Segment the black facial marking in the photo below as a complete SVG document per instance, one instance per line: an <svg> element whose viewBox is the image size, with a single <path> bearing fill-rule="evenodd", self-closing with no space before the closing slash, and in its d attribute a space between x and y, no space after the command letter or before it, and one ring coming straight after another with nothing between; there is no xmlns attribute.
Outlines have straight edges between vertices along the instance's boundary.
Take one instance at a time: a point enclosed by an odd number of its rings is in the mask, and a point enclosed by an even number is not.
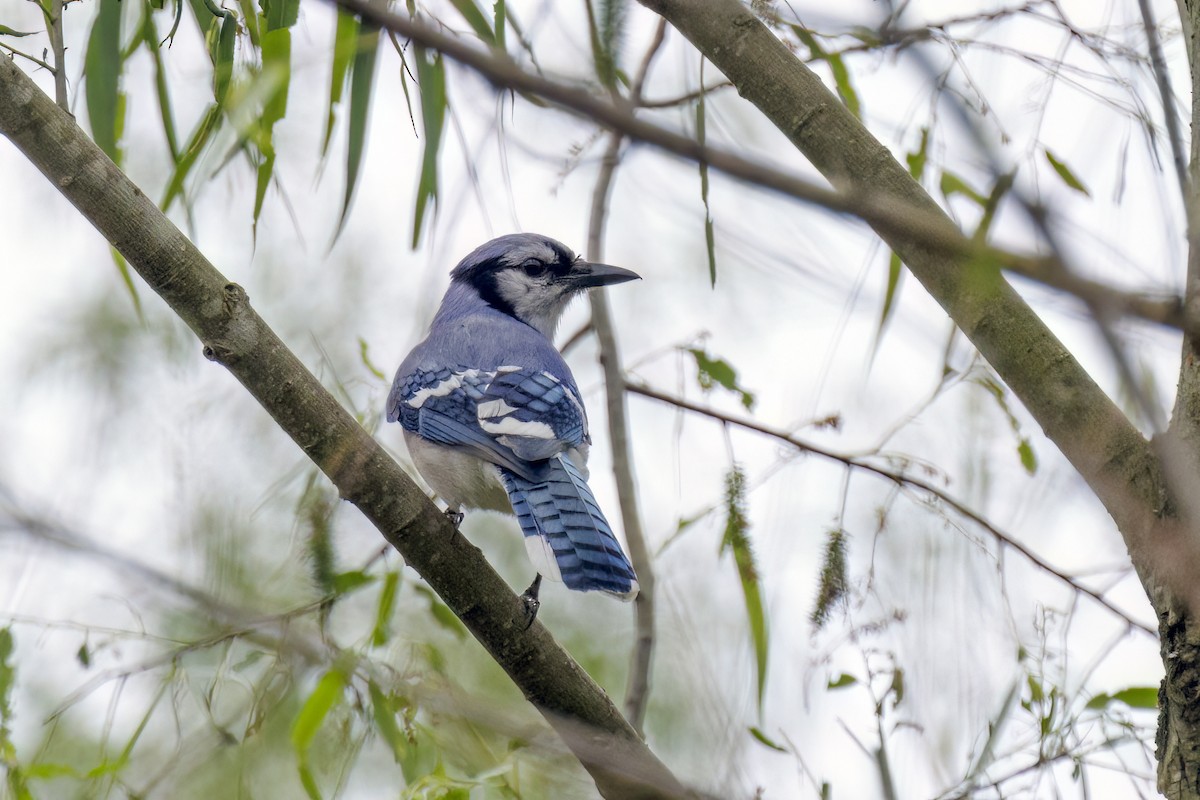
<svg viewBox="0 0 1200 800"><path fill-rule="evenodd" d="M481 297L488 305L503 313L516 318L515 308L500 295L497 285L497 275L503 267L500 259L491 259L475 266L463 276L468 281L475 286Z"/></svg>

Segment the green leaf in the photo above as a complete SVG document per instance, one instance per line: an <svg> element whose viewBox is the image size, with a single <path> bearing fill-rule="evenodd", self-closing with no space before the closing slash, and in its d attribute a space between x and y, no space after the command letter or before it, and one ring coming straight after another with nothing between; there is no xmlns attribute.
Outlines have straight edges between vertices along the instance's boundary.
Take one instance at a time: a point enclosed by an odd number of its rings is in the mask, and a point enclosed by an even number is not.
<svg viewBox="0 0 1200 800"><path fill-rule="evenodd" d="M850 78L849 72L840 53L830 53L825 50L809 30L797 25L790 25L791 29L809 50L813 60L825 61L829 65L838 95L849 111L856 117L861 118L861 110L859 98Z"/></svg>
<svg viewBox="0 0 1200 800"><path fill-rule="evenodd" d="M891 689L894 699L894 705L898 706L903 702L905 695L905 688L904 671L901 667L896 667L892 675Z"/></svg>
<svg viewBox="0 0 1200 800"><path fill-rule="evenodd" d="M347 179L343 203L335 238L339 235L346 221L357 182L366 144L366 136L378 46L379 29L363 25L352 67L350 82L350 98L347 151Z"/></svg>
<svg viewBox="0 0 1200 800"><path fill-rule="evenodd" d="M260 16L256 7L254 0L238 0L239 7L242 12L242 19L251 43L252 48L256 50L261 48Z"/></svg>
<svg viewBox="0 0 1200 800"><path fill-rule="evenodd" d="M970 199L983 208L987 206L987 198L967 184L961 177L947 170L943 170L940 182L940 190L944 197L948 199L956 194L960 194Z"/></svg>
<svg viewBox="0 0 1200 800"><path fill-rule="evenodd" d="M266 19L268 32L293 26L298 19L299 0L260 0L264 15Z"/></svg>
<svg viewBox="0 0 1200 800"><path fill-rule="evenodd" d="M233 75L236 46L236 37L238 26L237 15L228 11L220 23L219 32L213 42L211 53L214 65L213 80L213 91L215 100L219 105L224 103Z"/></svg>
<svg viewBox="0 0 1200 800"><path fill-rule="evenodd" d="M753 738L765 746L778 752L786 753L790 751L773 741L758 727L750 727L749 731Z"/></svg>
<svg viewBox="0 0 1200 800"><path fill-rule="evenodd" d="M120 28L122 4L117 2L101 2L99 6L99 12L89 35L84 67L86 79L85 92L89 120L95 142L115 163L121 163L118 147L119 82L122 64L120 56Z"/></svg>
<svg viewBox="0 0 1200 800"><path fill-rule="evenodd" d="M705 350L697 348L687 348L696 361L698 372L697 380L703 390L710 391L717 385L739 395L742 403L748 410L752 410L755 400L755 396L738 385L736 371L726 360L710 357Z"/></svg>
<svg viewBox="0 0 1200 800"><path fill-rule="evenodd" d="M44 762L31 765L25 770L25 777L42 780L71 776L78 777L79 773L76 768L68 764L49 762Z"/></svg>
<svg viewBox="0 0 1200 800"><path fill-rule="evenodd" d="M505 0L496 0L493 7L494 17L495 44L498 50L506 51L506 7Z"/></svg>
<svg viewBox="0 0 1200 800"><path fill-rule="evenodd" d="M234 672L241 673L251 668L260 660L267 655L266 651L260 650L251 650L236 664L232 668Z"/></svg>
<svg viewBox="0 0 1200 800"><path fill-rule="evenodd" d="M598 10L592 0L588 0L586 6L588 14L590 38L594 65L599 83L606 88L614 89L620 77L620 56L624 38L625 4L624 0L598 0Z"/></svg>
<svg viewBox="0 0 1200 800"><path fill-rule="evenodd" d="M155 84L160 116L166 141L173 160L177 163L180 155L176 128L173 117L172 105L165 67L161 52L157 30L154 25L152 15L146 14L143 19L143 25L141 33L144 45L149 52L154 63Z"/></svg>
<svg viewBox="0 0 1200 800"><path fill-rule="evenodd" d="M1012 187L1015 179L1015 171L1002 174L998 177L994 186L985 203L984 212L972 238L979 243L985 243L1001 201Z"/></svg>
<svg viewBox="0 0 1200 800"><path fill-rule="evenodd" d="M1048 162L1054 170L1068 187L1089 197L1090 193L1086 187L1066 164L1055 156L1049 149L1045 149L1044 154Z"/></svg>
<svg viewBox="0 0 1200 800"><path fill-rule="evenodd" d="M19 31L0 23L0 35L15 37L24 37L36 33L36 31Z"/></svg>
<svg viewBox="0 0 1200 800"><path fill-rule="evenodd" d="M372 583L377 580L377 576L371 575L358 570L337 573L331 581L333 592L339 596L347 594Z"/></svg>
<svg viewBox="0 0 1200 800"><path fill-rule="evenodd" d="M1018 452L1021 464L1030 475L1034 475L1038 467L1036 455L1028 438L1021 438L1018 447Z"/></svg>
<svg viewBox="0 0 1200 800"><path fill-rule="evenodd" d="M130 297L139 320L144 321L143 311L135 280L132 275L132 271L127 262L119 251L110 245L110 254L121 277L124 286Z"/></svg>
<svg viewBox="0 0 1200 800"><path fill-rule="evenodd" d="M423 48L416 51L417 76L421 98L422 119L425 136L424 153L415 206L412 247L418 246L427 203L431 200L436 201L438 185L437 167L447 102L444 67L441 54L436 52L431 59Z"/></svg>
<svg viewBox="0 0 1200 800"><path fill-rule="evenodd" d="M970 381L984 389L993 397L1000 409L1008 419L1010 427L1018 440L1017 452L1022 466L1031 474L1035 474L1037 467L1036 455L1029 440L1021 434L1021 425L1020 421L1011 409L1007 401L1007 391L997 379L986 373L971 377Z"/></svg>
<svg viewBox="0 0 1200 800"><path fill-rule="evenodd" d="M858 684L857 678L850 674L846 673L842 673L837 678L830 680L827 684L827 689L832 690L845 688Z"/></svg>
<svg viewBox="0 0 1200 800"><path fill-rule="evenodd" d="M916 151L906 154L906 162L908 166L910 174L915 180L920 181L923 177L927 159L929 139L929 127L922 127L921 133L920 143Z"/></svg>
<svg viewBox="0 0 1200 800"><path fill-rule="evenodd" d="M889 259L888 274L883 304L880 315L880 319L871 353L872 360L877 351L887 324L894 309L894 305L903 276L903 266L899 255L892 250ZM918 182L922 180L927 160L929 140L929 128L924 126L921 130L920 142L917 149L906 154L906 160L910 174Z"/></svg>
<svg viewBox="0 0 1200 800"><path fill-rule="evenodd" d="M490 45L495 45L495 36L486 18L483 13L473 0L450 0L451 3L482 41Z"/></svg>
<svg viewBox="0 0 1200 800"><path fill-rule="evenodd" d="M414 584L417 592L427 597L430 603L430 609L435 621L442 627L452 633L461 640L467 637L468 631L462 622L446 604L427 586L420 584Z"/></svg>
<svg viewBox="0 0 1200 800"><path fill-rule="evenodd" d="M321 150L322 158L327 152L335 121L335 109L341 102L343 93L353 60L357 52L360 27L358 18L339 9L337 16L334 40L334 48L326 128Z"/></svg>
<svg viewBox="0 0 1200 800"><path fill-rule="evenodd" d="M197 21L198 25L201 30L206 32L206 38L210 38L219 31L218 23L216 22L220 17L214 14L207 4L212 0L189 0L189 4ZM210 39L208 42L210 48L212 43Z"/></svg>
<svg viewBox="0 0 1200 800"><path fill-rule="evenodd" d="M298 712L291 729L291 742L297 754L302 757L311 745L329 712L342 700L347 677L336 666L325 673Z"/></svg>
<svg viewBox="0 0 1200 800"><path fill-rule="evenodd" d="M1112 698L1134 708L1154 709L1158 707L1158 699L1159 691L1157 687L1146 686L1144 687L1132 687L1121 690L1112 695Z"/></svg>
<svg viewBox="0 0 1200 800"><path fill-rule="evenodd" d="M371 637L371 644L376 647L385 645L389 638L389 625L394 609L399 580L399 573L392 571L385 574L384 583L380 593L375 623Z"/></svg>
<svg viewBox="0 0 1200 800"><path fill-rule="evenodd" d="M1132 708L1153 709L1158 708L1158 697L1159 691L1157 687L1146 686L1142 687L1130 687L1119 691L1113 694L1101 693L1092 697L1087 704L1086 708L1095 710L1104 708L1114 701L1118 701Z"/></svg>
<svg viewBox="0 0 1200 800"><path fill-rule="evenodd" d="M15 642L9 627L0 628L0 742L7 742L8 732L8 723L12 718L10 701L15 684L15 668L10 661L15 649Z"/></svg>
<svg viewBox="0 0 1200 800"><path fill-rule="evenodd" d="M374 681L369 681L368 688L372 706L372 718L375 724L375 729L390 748L394 759L397 764L401 764L407 748L407 741L396 720L396 712L393 704Z"/></svg>
<svg viewBox="0 0 1200 800"><path fill-rule="evenodd" d="M266 191L271 180L276 156L273 140L274 125L286 115L291 69L291 31L285 27L267 31L262 37L261 42L263 77L271 82L272 90L264 104L255 140L262 157L257 169L256 193L253 214L253 230L256 237L258 223L264 203Z"/></svg>
<svg viewBox="0 0 1200 800"><path fill-rule="evenodd" d="M896 297L900 286L903 274L903 267L902 262L898 254L894 250L890 253L885 294L869 358L873 361L883 337L884 332L894 310Z"/></svg>
<svg viewBox="0 0 1200 800"><path fill-rule="evenodd" d="M91 664L91 654L86 641L80 645L80 646L76 652L76 659L81 666L86 669L90 668Z"/></svg>
<svg viewBox="0 0 1200 800"><path fill-rule="evenodd" d="M766 682L768 662L768 626L759 577L748 533L749 522L745 512L745 474L736 464L727 475L725 501L726 523L719 553L732 552L742 589L750 631L756 657L758 706L761 715Z"/></svg>
<svg viewBox="0 0 1200 800"><path fill-rule="evenodd" d="M167 184L167 191L163 194L162 203L158 204L163 211L167 210L174 199L184 191L184 182L199 158L213 133L217 131L217 125L221 120L221 107L214 102L205 111L188 141L187 145L175 166L175 170Z"/></svg>
<svg viewBox="0 0 1200 800"><path fill-rule="evenodd" d="M710 280L710 286L715 287L716 273L714 227L709 202L709 174L707 161L700 159L699 166L702 202L705 210L705 238ZM705 93L701 90L696 107L696 131L697 141L701 148L705 147L706 135L706 118ZM703 75L701 74L700 83L703 87Z"/></svg>
<svg viewBox="0 0 1200 800"><path fill-rule="evenodd" d="M319 788L308 764L306 756L299 758L298 768L299 776L303 788L309 800L323 800L323 796Z"/></svg>
<svg viewBox="0 0 1200 800"><path fill-rule="evenodd" d="M382 380L386 380L386 376L371 360L368 353L368 344L364 338L360 337L358 339L360 354L360 359L364 366L376 377Z"/></svg>

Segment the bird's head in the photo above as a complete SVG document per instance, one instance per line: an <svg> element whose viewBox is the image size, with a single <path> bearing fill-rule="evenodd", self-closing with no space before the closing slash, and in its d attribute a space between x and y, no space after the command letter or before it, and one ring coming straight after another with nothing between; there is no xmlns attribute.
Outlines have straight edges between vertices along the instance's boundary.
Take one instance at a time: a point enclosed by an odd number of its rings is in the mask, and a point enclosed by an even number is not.
<svg viewBox="0 0 1200 800"><path fill-rule="evenodd" d="M499 237L480 246L462 260L451 272L452 281L469 285L489 305L526 323L552 338L559 319L571 299L589 289L641 278L636 273L619 267L588 262L554 239L538 234L520 233Z"/></svg>

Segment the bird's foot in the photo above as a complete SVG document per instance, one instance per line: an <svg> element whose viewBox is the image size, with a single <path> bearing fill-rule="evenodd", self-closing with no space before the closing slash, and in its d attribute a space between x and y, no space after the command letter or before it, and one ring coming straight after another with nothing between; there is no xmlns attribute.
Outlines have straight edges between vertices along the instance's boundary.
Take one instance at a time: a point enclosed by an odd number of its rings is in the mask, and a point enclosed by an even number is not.
<svg viewBox="0 0 1200 800"><path fill-rule="evenodd" d="M444 513L453 526L457 533L460 525L464 518L464 514L456 508L447 508Z"/></svg>
<svg viewBox="0 0 1200 800"><path fill-rule="evenodd" d="M540 606L540 601L538 597L542 577L539 572L528 588L521 596L527 619L525 630L529 629L535 620Z"/></svg>

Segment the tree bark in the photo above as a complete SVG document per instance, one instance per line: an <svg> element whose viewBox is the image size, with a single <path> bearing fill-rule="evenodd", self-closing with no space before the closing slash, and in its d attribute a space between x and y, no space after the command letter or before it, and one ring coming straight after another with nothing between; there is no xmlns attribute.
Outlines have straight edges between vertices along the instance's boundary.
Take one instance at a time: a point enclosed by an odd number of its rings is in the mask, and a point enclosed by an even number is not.
<svg viewBox="0 0 1200 800"><path fill-rule="evenodd" d="M1166 673L1159 692L1159 722L1156 740L1159 791L1170 798L1200 799L1200 627L1194 607L1163 586L1151 595L1159 615L1162 660ZM1182 338L1181 361L1176 397L1169 428L1164 438L1174 471L1193 476L1200 475L1200 337L1187 332ZM1190 63L1192 93L1192 139L1185 194L1185 211L1188 221L1188 264L1183 293L1185 310L1200 308L1200 211L1196 196L1200 167L1200 60L1195 57L1199 44L1192 34L1200 20L1200 3L1190 0L1180 8Z"/></svg>
<svg viewBox="0 0 1200 800"><path fill-rule="evenodd" d="M338 488L341 497L355 504L448 605L559 734L594 779L602 795L609 798L680 798L690 795L640 739L605 694L539 623L525 630L524 606L476 548L455 533L443 514L287 348L251 307L243 288L228 281L52 100L7 58L0 58L0 129L125 258L138 273L198 335L206 357L225 366Z"/></svg>

